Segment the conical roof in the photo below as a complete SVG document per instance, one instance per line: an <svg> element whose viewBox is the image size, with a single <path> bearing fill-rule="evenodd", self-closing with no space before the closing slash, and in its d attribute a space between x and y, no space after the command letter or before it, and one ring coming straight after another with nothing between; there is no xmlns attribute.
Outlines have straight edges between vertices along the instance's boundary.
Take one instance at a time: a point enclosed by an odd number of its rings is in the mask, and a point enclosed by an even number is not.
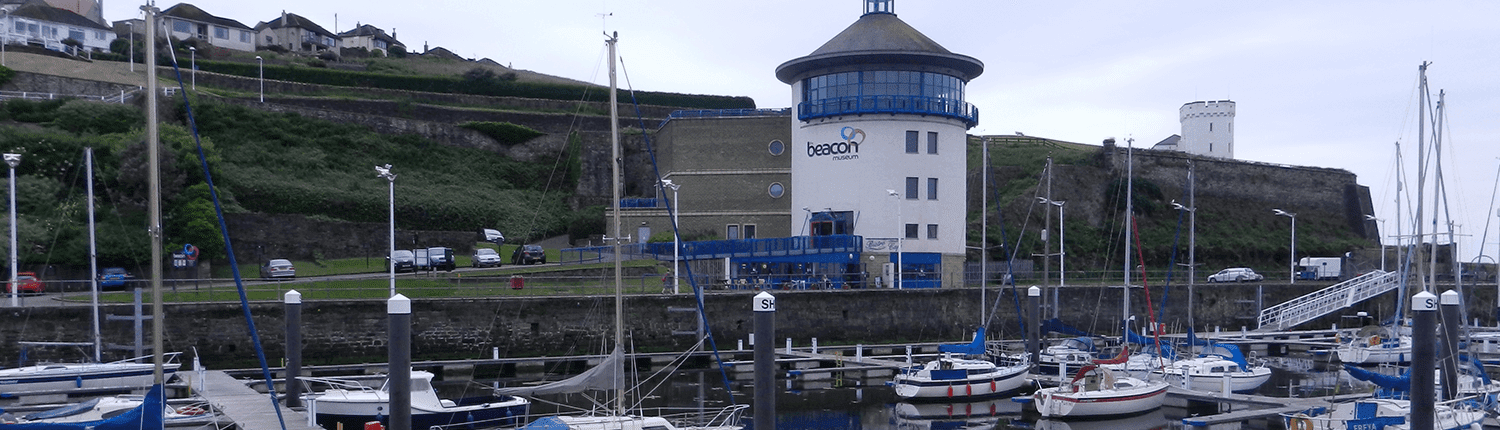
<svg viewBox="0 0 1500 430"><path fill-rule="evenodd" d="M783 63L776 70L778 79L789 84L817 71L855 64L887 65L935 66L951 69L954 75L965 81L970 80L983 72L983 63L976 59L951 52L906 23L892 13L868 13L809 55Z"/></svg>

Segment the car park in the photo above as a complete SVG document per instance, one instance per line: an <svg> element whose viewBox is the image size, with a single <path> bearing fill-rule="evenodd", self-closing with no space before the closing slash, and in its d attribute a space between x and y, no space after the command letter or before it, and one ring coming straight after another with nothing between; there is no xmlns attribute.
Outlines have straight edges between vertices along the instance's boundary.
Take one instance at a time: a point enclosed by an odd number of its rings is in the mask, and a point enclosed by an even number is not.
<svg viewBox="0 0 1500 430"><path fill-rule="evenodd" d="M16 281L10 283L7 289L7 293L28 294L40 294L44 292L44 284L39 280L34 272L18 272L16 276Z"/></svg>
<svg viewBox="0 0 1500 430"><path fill-rule="evenodd" d="M488 248L476 248L471 257L471 267L497 267L502 265L502 259L496 250Z"/></svg>
<svg viewBox="0 0 1500 430"><path fill-rule="evenodd" d="M411 272L416 270L414 253L410 250L396 250L392 252L392 256L387 258L388 269L393 267L395 272Z"/></svg>
<svg viewBox="0 0 1500 430"><path fill-rule="evenodd" d="M1258 274L1249 268L1228 268L1207 277L1207 281L1211 283L1220 282L1249 282L1260 281L1264 279L1263 275Z"/></svg>
<svg viewBox="0 0 1500 430"><path fill-rule="evenodd" d="M262 278L272 279L277 278L295 278L295 269L293 265L289 260L283 259L272 259L260 267L260 274Z"/></svg>
<svg viewBox="0 0 1500 430"><path fill-rule="evenodd" d="M456 265L452 249L445 247L432 247L427 249L429 264L431 270L440 270L451 271L455 269Z"/></svg>
<svg viewBox="0 0 1500 430"><path fill-rule="evenodd" d="M516 248L511 258L511 262L516 265L545 264L546 260L545 250L539 245L521 245Z"/></svg>
<svg viewBox="0 0 1500 430"><path fill-rule="evenodd" d="M110 267L103 270L99 276L99 286L101 290L125 290L129 281L131 276L124 268L116 267Z"/></svg>

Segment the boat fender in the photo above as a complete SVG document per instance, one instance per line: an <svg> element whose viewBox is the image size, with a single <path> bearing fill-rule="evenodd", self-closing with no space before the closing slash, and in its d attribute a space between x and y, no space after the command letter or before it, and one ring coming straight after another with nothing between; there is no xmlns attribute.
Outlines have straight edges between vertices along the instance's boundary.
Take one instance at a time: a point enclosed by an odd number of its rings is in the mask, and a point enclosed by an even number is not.
<svg viewBox="0 0 1500 430"><path fill-rule="evenodd" d="M364 430L383 430L386 428L378 421L369 421L364 424Z"/></svg>
<svg viewBox="0 0 1500 430"><path fill-rule="evenodd" d="M201 415L206 413L207 411L200 407L191 405L180 408L176 410L177 413L183 415Z"/></svg>
<svg viewBox="0 0 1500 430"><path fill-rule="evenodd" d="M952 396L953 398L953 388L951 385L947 387L947 396L951 398Z"/></svg>
<svg viewBox="0 0 1500 430"><path fill-rule="evenodd" d="M966 384L966 396L972 396L972 385Z"/></svg>
<svg viewBox="0 0 1500 430"><path fill-rule="evenodd" d="M997 391L997 386L995 381L991 380L990 383L990 389L992 393Z"/></svg>
<svg viewBox="0 0 1500 430"><path fill-rule="evenodd" d="M1299 413L1291 418L1288 423L1288 430L1313 430L1313 424L1308 416Z"/></svg>

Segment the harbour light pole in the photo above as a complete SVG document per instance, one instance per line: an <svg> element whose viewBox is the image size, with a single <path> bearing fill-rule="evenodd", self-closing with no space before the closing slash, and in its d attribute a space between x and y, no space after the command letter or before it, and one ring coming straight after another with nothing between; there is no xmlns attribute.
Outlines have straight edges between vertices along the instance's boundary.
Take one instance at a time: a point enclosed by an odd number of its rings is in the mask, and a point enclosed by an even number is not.
<svg viewBox="0 0 1500 430"><path fill-rule="evenodd" d="M18 263L17 250L17 227L16 204L15 170L21 160L21 154L11 153L4 153L3 158L9 168L9 225L10 241L9 245L10 279L10 303L12 307L19 307L18 295L17 268Z"/></svg>
<svg viewBox="0 0 1500 430"><path fill-rule="evenodd" d="M1194 300L1193 288L1196 276L1194 271L1195 267L1195 232L1196 208L1192 207L1184 206L1173 200L1171 204L1176 210L1188 212L1190 220L1190 238L1189 242L1188 285L1188 326L1193 328L1193 298Z"/></svg>
<svg viewBox="0 0 1500 430"><path fill-rule="evenodd" d="M196 73L197 73L195 57L196 57L196 48L192 46L187 47L190 51L190 66L192 70L191 81L191 86L193 90L196 90Z"/></svg>
<svg viewBox="0 0 1500 430"><path fill-rule="evenodd" d="M677 232L680 227L678 225L678 213L681 207L677 204L678 200L678 191L681 185L673 183L670 179L662 179L661 183L663 187L672 189L673 197L668 206L671 211L674 234L674 254L672 274L673 275L672 282L673 294L678 294L679 282L680 238Z"/></svg>
<svg viewBox="0 0 1500 430"><path fill-rule="evenodd" d="M260 103L264 103L264 75L263 60L261 56L255 56L258 63L259 79L259 92L260 94L259 99Z"/></svg>
<svg viewBox="0 0 1500 430"><path fill-rule="evenodd" d="M1380 240L1381 250L1381 270L1386 271L1386 257L1384 241L1378 238ZM1364 216L1366 220L1375 221L1380 225L1380 232L1384 232L1384 219L1378 218L1373 215L1368 214Z"/></svg>
<svg viewBox="0 0 1500 430"><path fill-rule="evenodd" d="M377 177L387 179L389 184L389 242L390 248L388 254L389 285L390 297L395 297L395 268L396 264L394 252L396 249L395 245L394 190L394 181L397 175L390 171L391 165L387 164L384 166L374 166L377 173Z"/></svg>
<svg viewBox="0 0 1500 430"><path fill-rule="evenodd" d="M906 230L902 214L901 196L896 190L888 189L888 195L896 198L898 211L898 227L899 231L897 247L895 277L893 285L898 289L902 289L902 247L905 236Z"/></svg>
<svg viewBox="0 0 1500 430"><path fill-rule="evenodd" d="M1296 242L1295 227L1296 214L1294 213L1287 212L1281 209L1273 209L1273 214L1280 216L1285 216L1291 218L1291 242L1290 273L1291 275L1289 283L1295 284L1296 272L1296 261L1295 246Z"/></svg>

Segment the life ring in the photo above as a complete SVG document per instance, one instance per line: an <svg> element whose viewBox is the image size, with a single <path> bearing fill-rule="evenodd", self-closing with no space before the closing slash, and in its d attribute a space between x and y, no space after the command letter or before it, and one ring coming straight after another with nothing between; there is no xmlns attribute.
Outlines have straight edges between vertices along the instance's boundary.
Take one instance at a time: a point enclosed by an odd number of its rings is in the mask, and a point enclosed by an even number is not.
<svg viewBox="0 0 1500 430"><path fill-rule="evenodd" d="M1289 419L1288 426L1288 430L1313 430L1313 424L1310 418L1303 414L1298 414Z"/></svg>
<svg viewBox="0 0 1500 430"><path fill-rule="evenodd" d="M1368 345L1375 346L1375 345L1379 345L1381 343L1381 339L1379 335L1373 335L1369 338L1368 343Z"/></svg>

